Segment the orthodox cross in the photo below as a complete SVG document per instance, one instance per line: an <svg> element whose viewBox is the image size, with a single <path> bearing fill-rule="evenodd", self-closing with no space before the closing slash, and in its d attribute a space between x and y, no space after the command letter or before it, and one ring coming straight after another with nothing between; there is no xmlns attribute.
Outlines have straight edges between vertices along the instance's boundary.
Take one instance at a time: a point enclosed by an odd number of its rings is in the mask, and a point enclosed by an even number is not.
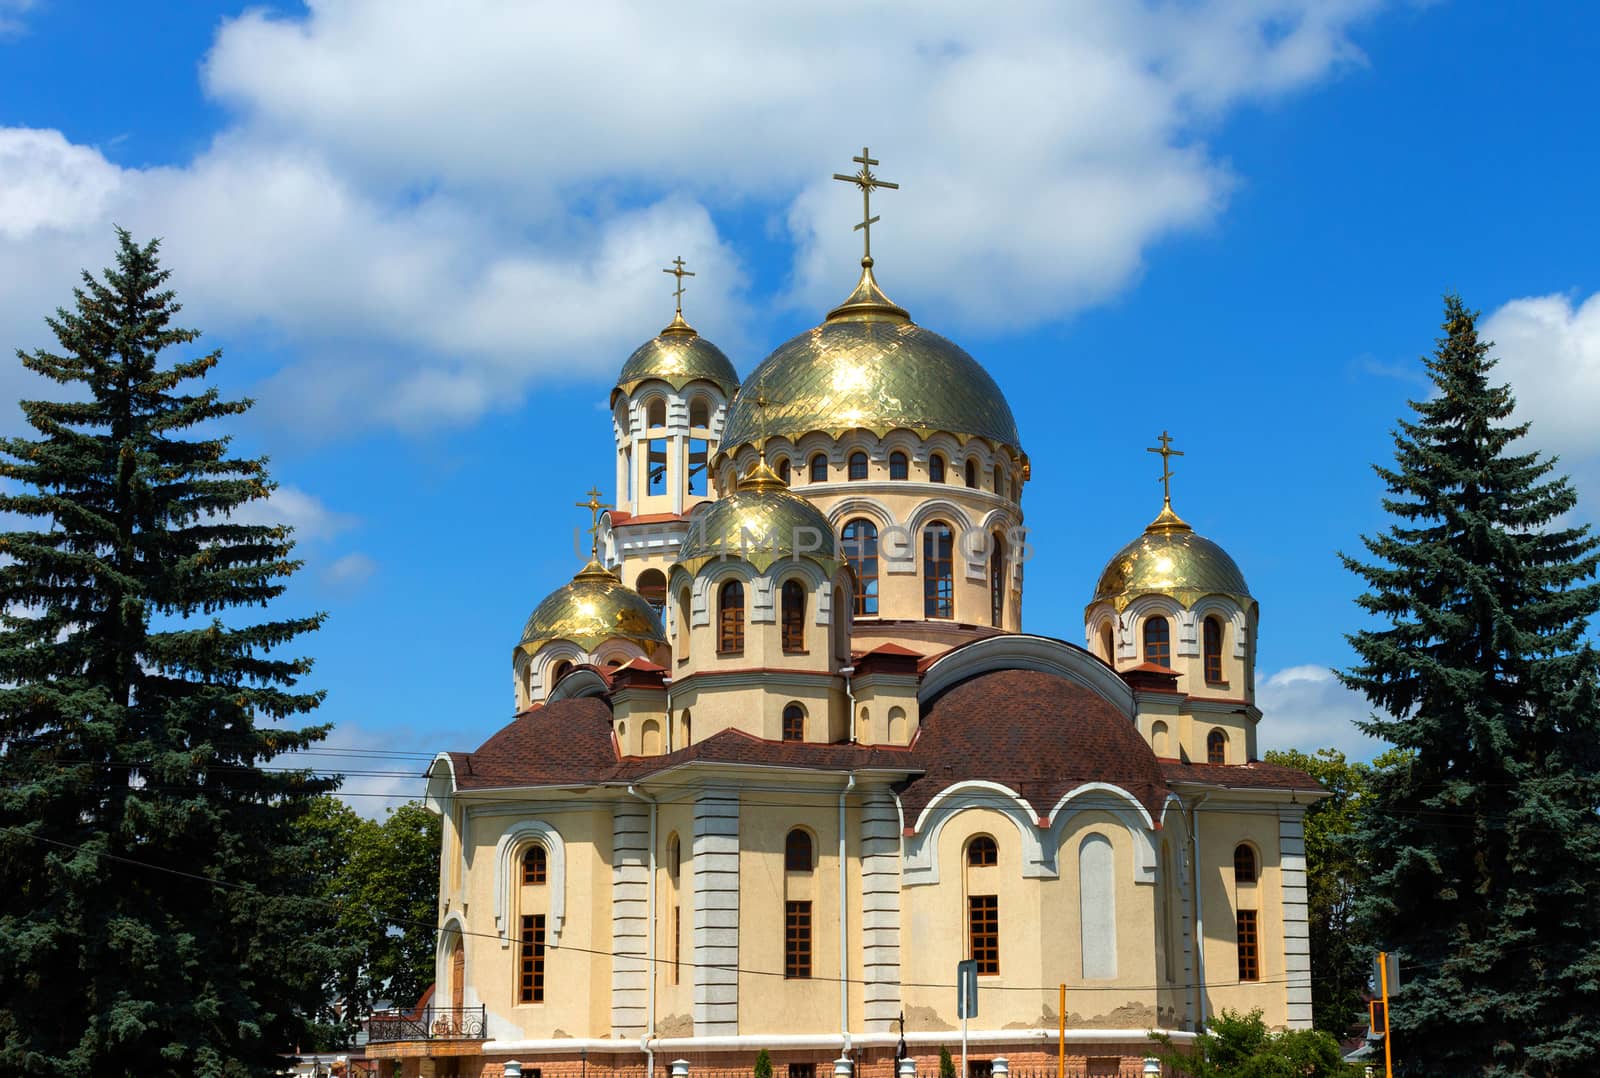
<svg viewBox="0 0 1600 1078"><path fill-rule="evenodd" d="M591 538L591 555L594 560L598 560L598 520L601 511L614 508L600 501L600 492L598 487L593 487L587 494L589 499L585 502L575 503L577 507L590 509L591 515L591 527L589 531Z"/></svg>
<svg viewBox="0 0 1600 1078"><path fill-rule="evenodd" d="M862 166L856 174L834 174L833 179L854 184L861 190L863 197L863 220L854 226L854 230L864 231L864 248L863 265L873 265L870 250L870 226L880 219L870 214L870 196L873 190L880 188L898 189L898 183L883 181L871 172L871 166L881 163L876 159L871 158L868 147L863 147L862 154L851 159Z"/></svg>
<svg viewBox="0 0 1600 1078"><path fill-rule="evenodd" d="M1163 462L1163 471L1161 478L1164 489L1164 504L1170 508L1170 479L1173 474L1170 468L1170 457L1185 455L1182 451L1171 450L1170 445L1172 440L1168 432L1164 431L1159 439L1160 448L1150 447L1146 450L1161 455Z"/></svg>
<svg viewBox="0 0 1600 1078"><path fill-rule="evenodd" d="M677 279L676 288L674 292L676 303L676 313L680 318L682 314L681 298L685 290L682 278L696 276L693 272L688 271L684 268L685 264L684 260L680 256L674 259L673 268L664 268L662 272L673 275Z"/></svg>

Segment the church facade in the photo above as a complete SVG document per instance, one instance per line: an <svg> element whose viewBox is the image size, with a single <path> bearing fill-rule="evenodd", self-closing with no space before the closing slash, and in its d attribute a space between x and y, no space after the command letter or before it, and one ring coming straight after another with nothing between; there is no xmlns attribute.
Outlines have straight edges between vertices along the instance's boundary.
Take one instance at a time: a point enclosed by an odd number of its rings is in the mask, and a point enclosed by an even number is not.
<svg viewBox="0 0 1600 1078"><path fill-rule="evenodd" d="M869 244L856 289L818 325L777 348L747 377L695 330L678 315L625 361L611 396L616 491L609 507L593 492L594 560L536 606L511 654L516 717L474 751L441 752L428 771L428 804L443 817L437 983L429 1008L368 1047L392 1074L498 1075L515 1059L525 1074L666 1074L673 1059L699 1070L746 1069L765 1047L781 1076L813 1078L846 1059L857 1072L890 1075L901 1043L929 1075L943 1046L960 1058L957 963L975 968L978 1011L966 1020L969 1066L1054 1067L1064 1039L1068 1075L1140 1074L1152 1029L1185 1037L1219 1009L1260 1010L1273 1027L1309 1027L1311 1012L1302 813L1322 793L1307 775L1258 761L1254 670L1258 609L1235 562L1164 504L1155 520L1108 560L1085 604L1083 646L1023 631L1024 489L1034 480L1006 396L974 358L891 302L876 283ZM865 151L853 180L867 197L879 185Z"/></svg>

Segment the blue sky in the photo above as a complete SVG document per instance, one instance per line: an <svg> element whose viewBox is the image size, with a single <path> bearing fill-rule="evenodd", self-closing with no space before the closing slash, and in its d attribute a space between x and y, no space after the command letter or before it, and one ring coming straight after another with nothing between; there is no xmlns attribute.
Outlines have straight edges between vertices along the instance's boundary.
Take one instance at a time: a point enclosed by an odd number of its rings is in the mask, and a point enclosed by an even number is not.
<svg viewBox="0 0 1600 1078"><path fill-rule="evenodd" d="M263 6L193 3L149 10L65 0L0 0L0 335L8 349L46 344L42 315L69 298L77 269L110 260L113 222L161 237L190 321L226 352L218 384L261 403L236 432L241 450L270 454L281 491L268 512L299 526L306 565L286 604L332 614L309 643L339 747L424 752L472 748L510 716L510 649L530 608L573 573L581 492L614 474L605 399L621 360L671 316L667 262L681 253L695 269L685 313L747 372L772 348L812 323L853 284L858 200L829 177L866 143L902 188L878 198L873 251L888 294L981 359L1007 393L1034 467L1024 506L1038 552L1026 571L1025 628L1081 642L1081 609L1105 560L1159 509L1154 437L1170 429L1179 448L1175 506L1236 557L1261 604L1262 744L1372 751L1349 724L1365 711L1327 673L1348 660L1357 584L1335 557L1384 524L1371 463L1388 459L1392 424L1417 393L1447 288L1483 311L1538 447L1559 454L1579 484L1585 521L1600 494L1600 237L1594 190L1600 159L1592 67L1600 23L1587 6L1269 2L808 5L801 9L366 0ZM417 792L413 777L380 774L351 780L357 794ZM0 372L0 394L42 391L14 362Z"/></svg>

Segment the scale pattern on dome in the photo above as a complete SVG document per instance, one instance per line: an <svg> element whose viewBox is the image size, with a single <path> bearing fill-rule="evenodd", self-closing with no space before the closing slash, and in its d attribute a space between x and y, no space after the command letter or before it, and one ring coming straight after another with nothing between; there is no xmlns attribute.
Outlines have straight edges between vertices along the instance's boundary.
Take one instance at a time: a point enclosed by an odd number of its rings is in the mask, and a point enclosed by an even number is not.
<svg viewBox="0 0 1600 1078"><path fill-rule="evenodd" d="M1119 612L1140 595L1152 593L1170 595L1187 608L1206 595L1223 594L1248 602L1250 597L1244 577L1233 559L1216 543L1186 529L1172 532L1148 531L1129 543L1111 559L1101 574L1091 604L1110 600Z"/></svg>
<svg viewBox="0 0 1600 1078"><path fill-rule="evenodd" d="M605 640L620 639L637 644L648 654L656 645L665 643L665 633L654 610L644 598L592 560L574 579L545 598L530 615L518 646L530 654L545 644L557 640L567 640L590 652Z"/></svg>
<svg viewBox="0 0 1600 1078"><path fill-rule="evenodd" d="M794 439L816 430L836 436L852 429L865 429L879 436L901 427L924 435L941 430L961 438L978 437L1020 453L1020 443L1013 415L999 387L975 359L950 340L912 323L888 321L842 321L826 323L799 335L776 350L743 382L746 388L758 386L769 402L764 420L752 394L742 392L734 398L719 447L720 455L757 442L765 435Z"/></svg>
<svg viewBox="0 0 1600 1078"><path fill-rule="evenodd" d="M827 518L806 500L786 490L739 490L714 502L693 519L677 561L692 573L707 563L722 558L739 558L763 573L776 561L800 555L824 565L831 576L838 566L835 538Z"/></svg>
<svg viewBox="0 0 1600 1078"><path fill-rule="evenodd" d="M729 395L737 389L739 382L734 366L722 351L709 341L691 332L664 333L646 342L633 352L623 366L618 378L617 391L629 393L645 380L656 379L663 381L680 391L691 382L698 380L711 381Z"/></svg>

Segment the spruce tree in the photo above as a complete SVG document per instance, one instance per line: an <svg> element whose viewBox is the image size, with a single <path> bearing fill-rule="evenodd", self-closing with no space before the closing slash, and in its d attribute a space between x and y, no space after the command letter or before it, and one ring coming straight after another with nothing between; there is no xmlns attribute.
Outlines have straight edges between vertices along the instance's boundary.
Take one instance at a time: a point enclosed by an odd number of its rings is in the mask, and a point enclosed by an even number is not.
<svg viewBox="0 0 1600 1078"><path fill-rule="evenodd" d="M116 264L97 279L86 271L72 307L47 320L60 348L18 355L26 367L66 387L61 400L24 400L21 409L37 436L0 439L0 509L34 525L0 537L0 945L0 1073L98 1076L110 1074L246 1075L272 1073L296 1045L333 957L325 932L332 913L314 895L313 854L295 821L331 782L265 762L322 739L327 727L295 728L289 721L316 708L321 694L295 690L310 662L282 654L322 616L278 618L265 611L296 567L289 528L235 522L229 514L272 490L264 460L232 457L220 427L250 406L194 384L212 372L218 353L172 358L199 335L172 322L179 309L154 242L141 246L119 229Z"/></svg>
<svg viewBox="0 0 1600 1078"><path fill-rule="evenodd" d="M1397 1070L1406 1075L1592 1075L1600 1072L1600 716L1597 706L1597 660L1585 631L1600 602L1595 536L1568 521L1577 496L1552 459L1518 444L1529 425L1514 423L1511 389L1492 381L1491 345L1478 338L1475 315L1453 294L1445 300L1444 334L1426 362L1436 393L1411 405L1416 417L1398 424L1395 467L1376 469L1389 491L1383 504L1394 520L1384 533L1363 539L1372 560L1344 559L1369 587L1358 602L1380 625L1349 637L1360 660L1343 678L1378 710L1363 729L1397 746L1408 762L1374 772L1359 835L1373 873L1360 910L1369 938L1401 957L1403 985L1391 1013Z"/></svg>

